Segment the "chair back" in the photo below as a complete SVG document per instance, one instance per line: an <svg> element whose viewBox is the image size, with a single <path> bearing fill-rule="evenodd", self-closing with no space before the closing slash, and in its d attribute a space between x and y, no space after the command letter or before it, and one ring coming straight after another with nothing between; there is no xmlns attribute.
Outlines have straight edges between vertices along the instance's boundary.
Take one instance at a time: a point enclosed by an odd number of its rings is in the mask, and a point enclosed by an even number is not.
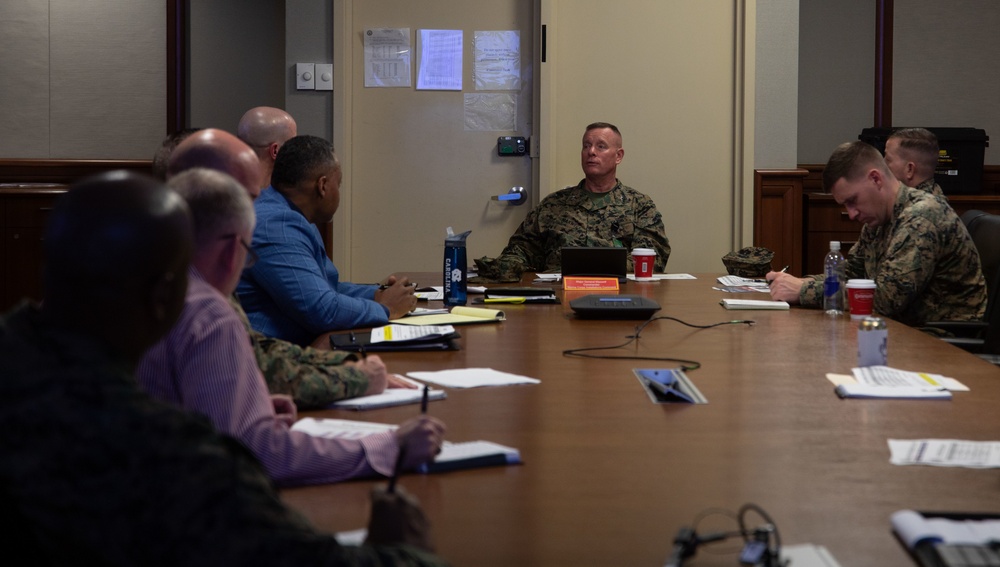
<svg viewBox="0 0 1000 567"><path fill-rule="evenodd" d="M993 354L1000 354L1000 259L1000 215L996 215L977 210L971 210L964 213L961 218L969 233L980 256L981 266L986 282L988 297L985 319L988 327L984 340L983 352Z"/></svg>

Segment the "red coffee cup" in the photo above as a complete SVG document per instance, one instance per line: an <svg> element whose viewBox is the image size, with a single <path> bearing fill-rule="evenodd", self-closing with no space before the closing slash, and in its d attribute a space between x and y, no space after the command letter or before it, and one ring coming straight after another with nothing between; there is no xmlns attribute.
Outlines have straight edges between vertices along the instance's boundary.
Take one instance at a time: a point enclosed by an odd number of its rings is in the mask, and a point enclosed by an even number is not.
<svg viewBox="0 0 1000 567"><path fill-rule="evenodd" d="M873 300L876 287L874 280L864 279L849 279L846 286L848 301L848 305L852 319L860 319L872 315L873 311Z"/></svg>
<svg viewBox="0 0 1000 567"><path fill-rule="evenodd" d="M649 248L637 248L632 250L632 254L636 281L652 281L656 254L654 250Z"/></svg>

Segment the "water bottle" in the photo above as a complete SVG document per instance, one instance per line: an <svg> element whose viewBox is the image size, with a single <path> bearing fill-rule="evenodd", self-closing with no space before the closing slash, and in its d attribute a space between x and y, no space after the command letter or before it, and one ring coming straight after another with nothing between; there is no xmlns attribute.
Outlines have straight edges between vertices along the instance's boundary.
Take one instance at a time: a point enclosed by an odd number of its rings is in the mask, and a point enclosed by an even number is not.
<svg viewBox="0 0 1000 567"><path fill-rule="evenodd" d="M466 239L472 230L459 234L454 234L452 227L448 227L446 232L443 275L444 289L444 304L448 306L465 305L467 301L467 285L466 278L467 272Z"/></svg>
<svg viewBox="0 0 1000 567"><path fill-rule="evenodd" d="M830 250L824 259L824 288L823 307L825 312L830 315L840 315L845 312L844 303L845 259L840 250L840 241L830 241Z"/></svg>

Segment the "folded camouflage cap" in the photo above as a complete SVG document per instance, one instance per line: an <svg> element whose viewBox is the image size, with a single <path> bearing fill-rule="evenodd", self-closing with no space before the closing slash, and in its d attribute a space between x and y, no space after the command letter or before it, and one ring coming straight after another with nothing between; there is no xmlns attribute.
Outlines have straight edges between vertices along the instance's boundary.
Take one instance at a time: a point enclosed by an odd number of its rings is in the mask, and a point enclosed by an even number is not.
<svg viewBox="0 0 1000 567"><path fill-rule="evenodd" d="M522 273L526 270L523 263L517 259L500 257L501 258L493 258L485 257L474 259L474 263L477 269L477 277L468 278L469 283L508 283L520 281Z"/></svg>
<svg viewBox="0 0 1000 567"><path fill-rule="evenodd" d="M751 278L762 277L771 271L771 261L774 254L771 250L761 247L746 247L737 251L728 253L721 258L729 274L737 276Z"/></svg>

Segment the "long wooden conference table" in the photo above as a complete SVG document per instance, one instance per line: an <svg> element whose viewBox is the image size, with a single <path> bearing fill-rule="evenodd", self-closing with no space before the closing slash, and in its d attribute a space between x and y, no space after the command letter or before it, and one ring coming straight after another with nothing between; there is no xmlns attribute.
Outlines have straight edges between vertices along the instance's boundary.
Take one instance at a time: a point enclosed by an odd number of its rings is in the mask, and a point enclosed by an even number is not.
<svg viewBox="0 0 1000 567"><path fill-rule="evenodd" d="M825 373L849 373L856 362L856 326L848 316L830 317L820 311L793 307L790 311L729 311L718 305L721 298L735 295L712 290L717 274L696 274L698 279L624 283L621 292L652 298L663 307L657 314L700 325L735 319L754 319L756 325L734 324L699 331L669 320L656 320L644 328L638 344L608 354L671 357L699 361L702 367L687 374L709 401L708 405L653 404L631 370L677 366L668 362L582 359L563 356L563 349L617 345L635 332L638 321L578 320L567 304L505 305L506 322L461 326L460 351L382 354L391 372L486 367L541 379L538 385L448 390L447 400L431 402L429 413L445 421L451 441L488 440L520 449L524 465L475 469L430 475L408 474L399 483L419 498L433 525L433 538L440 555L455 565L663 565L676 532L712 508L734 511L750 501L765 509L775 521L784 545L811 543L825 546L842 565L905 565L913 563L891 532L890 514L898 510L1000 512L1000 471L891 465L887 438L993 440L1000 438L1000 369L954 347L890 320L888 365L898 368L938 373L957 378L972 389L947 401L838 399ZM343 531L365 526L369 492L376 480L282 490L281 497L325 531ZM410 405L364 412L322 411L304 414L396 424L420 412ZM739 543L730 540L701 547L687 565L736 565ZM709 514L697 525L698 533L736 529L733 520L721 514ZM440 275L414 274L421 285L440 280Z"/></svg>

